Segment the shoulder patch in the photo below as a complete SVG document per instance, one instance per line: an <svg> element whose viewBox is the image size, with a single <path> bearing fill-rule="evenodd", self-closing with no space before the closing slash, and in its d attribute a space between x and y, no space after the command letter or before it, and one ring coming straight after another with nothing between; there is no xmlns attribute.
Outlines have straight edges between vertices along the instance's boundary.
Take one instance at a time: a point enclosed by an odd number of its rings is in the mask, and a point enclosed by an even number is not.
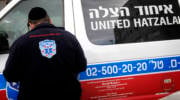
<svg viewBox="0 0 180 100"><path fill-rule="evenodd" d="M50 40L46 39L47 40L40 41L39 44L39 48L41 52L41 55L48 58L49 59L53 57L55 54L56 56L56 44L54 40Z"/></svg>

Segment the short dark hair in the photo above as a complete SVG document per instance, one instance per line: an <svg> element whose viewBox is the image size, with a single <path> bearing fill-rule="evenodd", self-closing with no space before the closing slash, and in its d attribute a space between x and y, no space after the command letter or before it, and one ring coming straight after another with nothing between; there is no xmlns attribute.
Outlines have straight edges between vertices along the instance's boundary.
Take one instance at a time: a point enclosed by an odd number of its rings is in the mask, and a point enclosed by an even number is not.
<svg viewBox="0 0 180 100"><path fill-rule="evenodd" d="M45 9L44 9L40 7L35 7L31 9L28 15L28 22L31 23L35 24L39 22L49 22L49 17Z"/></svg>

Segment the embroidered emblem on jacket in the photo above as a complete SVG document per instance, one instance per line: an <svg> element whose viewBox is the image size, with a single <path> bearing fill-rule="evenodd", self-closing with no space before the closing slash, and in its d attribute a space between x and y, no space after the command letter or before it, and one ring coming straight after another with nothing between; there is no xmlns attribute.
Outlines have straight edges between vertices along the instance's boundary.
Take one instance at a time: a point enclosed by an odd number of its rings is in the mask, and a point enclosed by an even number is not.
<svg viewBox="0 0 180 100"><path fill-rule="evenodd" d="M49 40L47 39L39 42L39 46L41 53L41 55L50 59L51 58L55 55L56 55L56 44L54 40Z"/></svg>

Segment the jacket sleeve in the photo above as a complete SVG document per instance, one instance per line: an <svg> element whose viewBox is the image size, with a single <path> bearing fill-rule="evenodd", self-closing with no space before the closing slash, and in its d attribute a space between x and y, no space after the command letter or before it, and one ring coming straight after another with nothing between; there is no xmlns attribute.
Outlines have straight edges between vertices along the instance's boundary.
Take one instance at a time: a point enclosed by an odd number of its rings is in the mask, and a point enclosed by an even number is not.
<svg viewBox="0 0 180 100"><path fill-rule="evenodd" d="M20 80L20 76L21 76L20 74L22 69L19 67L21 67L21 63L24 61L21 61L20 49L16 44L15 42L10 49L9 57L8 58L6 63L5 68L3 72L4 77L5 77L8 82L16 82Z"/></svg>
<svg viewBox="0 0 180 100"><path fill-rule="evenodd" d="M76 51L76 58L78 59L75 59L76 66L78 66L77 71L77 72L81 72L86 70L87 65L87 61L85 56L84 53L84 52L80 44L77 39L75 39L76 43L76 47L75 45Z"/></svg>

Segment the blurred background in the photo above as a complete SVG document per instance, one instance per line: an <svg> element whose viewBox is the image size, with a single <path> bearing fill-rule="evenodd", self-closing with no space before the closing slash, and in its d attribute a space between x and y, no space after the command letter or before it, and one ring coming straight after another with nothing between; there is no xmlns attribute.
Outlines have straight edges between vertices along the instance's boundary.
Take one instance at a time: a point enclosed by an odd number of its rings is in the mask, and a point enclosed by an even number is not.
<svg viewBox="0 0 180 100"><path fill-rule="evenodd" d="M0 0L0 10L6 6L11 0Z"/></svg>

